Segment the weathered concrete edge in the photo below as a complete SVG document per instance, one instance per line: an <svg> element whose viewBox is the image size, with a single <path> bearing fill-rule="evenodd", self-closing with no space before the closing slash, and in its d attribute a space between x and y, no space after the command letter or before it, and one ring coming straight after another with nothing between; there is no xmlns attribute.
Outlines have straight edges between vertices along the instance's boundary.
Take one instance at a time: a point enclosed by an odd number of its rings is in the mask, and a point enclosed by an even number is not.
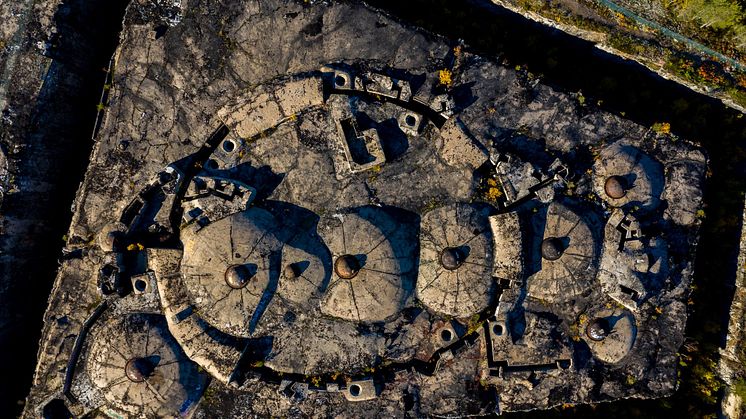
<svg viewBox="0 0 746 419"><path fill-rule="evenodd" d="M746 412L742 412L742 406L746 401L732 391L731 387L735 381L736 375L744 369L738 354L739 349L746 344L746 331L743 327L746 323L746 203L745 201L742 223L742 227L739 254L737 260L735 287L734 295L729 312L729 321L725 348L720 350L719 371L721 377L727 386L720 405L721 417L736 419L742 417Z"/></svg>
<svg viewBox="0 0 746 419"><path fill-rule="evenodd" d="M663 67L655 65L651 62L641 57L634 55L625 53L614 48L606 43L609 37L607 33L591 31L583 29L570 25L555 21L537 13L520 8L505 0L490 0L496 5L504 8L520 15L528 19L556 29L568 34L582 39L592 43L600 50L627 60L634 61L652 71L663 78L684 86L696 92L721 101L723 104L740 112L746 113L746 107L742 106L725 96L714 91L710 91L696 84L689 82L663 70Z"/></svg>

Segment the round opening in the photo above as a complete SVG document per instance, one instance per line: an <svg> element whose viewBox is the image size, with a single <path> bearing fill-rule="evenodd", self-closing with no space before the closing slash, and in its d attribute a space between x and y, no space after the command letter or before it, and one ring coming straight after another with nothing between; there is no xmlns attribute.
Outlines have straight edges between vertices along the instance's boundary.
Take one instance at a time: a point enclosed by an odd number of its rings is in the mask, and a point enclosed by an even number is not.
<svg viewBox="0 0 746 419"><path fill-rule="evenodd" d="M292 324L296 320L296 316L297 317L295 313L291 311L287 311L283 316L283 321L288 324Z"/></svg>
<svg viewBox="0 0 746 419"><path fill-rule="evenodd" d="M358 273L361 268L360 263L356 257L352 255L346 254L341 256L336 259L334 266L335 273L340 277L344 279L351 279L355 277Z"/></svg>
<svg viewBox="0 0 746 419"><path fill-rule="evenodd" d="M341 87L345 85L347 81L345 77L341 75L337 75L335 78L335 85Z"/></svg>
<svg viewBox="0 0 746 419"><path fill-rule="evenodd" d="M453 336L452 332L450 330L446 329L445 329L441 331L441 339L445 342L449 342L452 340Z"/></svg>
<svg viewBox="0 0 746 419"><path fill-rule="evenodd" d="M224 151L229 153L233 151L235 148L235 144L233 141L229 140L226 140L222 143L222 147Z"/></svg>
<svg viewBox="0 0 746 419"><path fill-rule="evenodd" d="M413 127L414 126L416 122L416 118L415 117L411 115L407 115L405 119L406 124L411 127Z"/></svg>
<svg viewBox="0 0 746 419"><path fill-rule="evenodd" d="M147 283L143 280L141 279L137 279L134 284L136 290L140 292L141 292L145 291L147 287Z"/></svg>
<svg viewBox="0 0 746 419"><path fill-rule="evenodd" d="M556 361L557 366L561 369L566 370L570 368L572 364L571 360L560 360Z"/></svg>
<svg viewBox="0 0 746 419"><path fill-rule="evenodd" d="M499 324L495 324L493 327L493 333L497 336L502 336L504 332L504 330L503 326Z"/></svg>
<svg viewBox="0 0 746 419"><path fill-rule="evenodd" d="M215 170L219 169L218 168L218 163L216 160L212 159L208 160L206 165L208 169Z"/></svg>
<svg viewBox="0 0 746 419"><path fill-rule="evenodd" d="M352 384L349 388L349 391L351 395L355 397L359 396L361 392L361 388L360 386L356 384Z"/></svg>

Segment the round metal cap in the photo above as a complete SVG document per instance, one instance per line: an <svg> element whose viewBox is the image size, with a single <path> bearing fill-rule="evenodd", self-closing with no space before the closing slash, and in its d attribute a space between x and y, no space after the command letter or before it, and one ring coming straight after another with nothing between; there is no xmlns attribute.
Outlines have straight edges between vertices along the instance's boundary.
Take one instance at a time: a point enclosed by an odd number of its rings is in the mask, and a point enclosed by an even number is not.
<svg viewBox="0 0 746 419"><path fill-rule="evenodd" d="M562 255L565 249L563 243L561 239L556 237L550 237L543 240L541 244L541 252L542 258L552 261L559 259Z"/></svg>
<svg viewBox="0 0 746 419"><path fill-rule="evenodd" d="M621 199L626 195L628 187L626 180L621 176L614 175L607 178L605 182L604 188L606 195L613 199Z"/></svg>
<svg viewBox="0 0 746 419"><path fill-rule="evenodd" d="M465 259L464 255L458 248L454 247L447 247L443 249L440 255L440 263L445 269L452 270L458 269L463 263Z"/></svg>
<svg viewBox="0 0 746 419"><path fill-rule="evenodd" d="M336 274L340 277L344 279L351 279L355 277L358 273L361 267L358 259L354 255L345 254L337 258L334 264L334 269Z"/></svg>
<svg viewBox="0 0 746 419"><path fill-rule="evenodd" d="M240 289L246 286L250 280L253 276L247 266L243 265L232 265L226 270L225 275L225 281L231 288L236 289Z"/></svg>
<svg viewBox="0 0 746 419"><path fill-rule="evenodd" d="M155 367L145 358L133 358L128 360L125 366L125 374L128 379L133 382L144 382L152 373Z"/></svg>
<svg viewBox="0 0 746 419"><path fill-rule="evenodd" d="M586 332L589 338L595 341L600 341L606 338L610 331L610 325L607 319L603 318L597 318L587 325Z"/></svg>

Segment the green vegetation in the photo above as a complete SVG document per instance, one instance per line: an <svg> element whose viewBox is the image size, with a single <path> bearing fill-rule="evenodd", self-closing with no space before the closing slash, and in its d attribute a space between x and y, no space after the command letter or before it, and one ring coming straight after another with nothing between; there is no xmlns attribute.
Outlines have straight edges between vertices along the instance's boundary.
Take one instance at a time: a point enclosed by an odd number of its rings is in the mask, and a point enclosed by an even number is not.
<svg viewBox="0 0 746 419"><path fill-rule="evenodd" d="M692 50L686 45L673 41L655 29L636 22L621 13L615 12L595 1L578 1L580 7L589 10L584 13L569 9L560 2L549 2L533 0L504 0L524 10L539 14L560 24L606 35L606 44L617 51L631 56L652 68L666 72L686 82L707 88L715 96L726 98L746 108L746 74L740 70L723 64L701 51ZM746 57L746 0L657 0L658 5L649 8L658 12L643 13L640 17L650 20L736 60L743 62Z"/></svg>
<svg viewBox="0 0 746 419"><path fill-rule="evenodd" d="M744 11L742 2L734 0L659 0L681 26L685 35L698 39L709 46L726 54L739 55L746 50L746 15Z"/></svg>

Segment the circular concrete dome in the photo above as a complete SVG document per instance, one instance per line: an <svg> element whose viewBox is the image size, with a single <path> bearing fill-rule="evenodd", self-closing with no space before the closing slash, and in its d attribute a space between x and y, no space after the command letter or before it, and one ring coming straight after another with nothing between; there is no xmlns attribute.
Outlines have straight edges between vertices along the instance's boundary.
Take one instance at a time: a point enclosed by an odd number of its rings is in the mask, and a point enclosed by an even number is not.
<svg viewBox="0 0 746 419"><path fill-rule="evenodd" d="M491 301L493 289L492 269L494 255L492 234L489 224L487 208L464 204L457 204L439 208L429 212L422 217L420 237L420 266L417 283L417 297L429 308L436 312L461 318L470 316L486 308Z"/></svg>
<svg viewBox="0 0 746 419"><path fill-rule="evenodd" d="M325 226L322 235L331 252L334 263L334 270L328 290L322 301L321 309L324 314L348 320L364 322L383 321L392 317L400 312L407 296L403 286L402 260L397 251L404 245L398 242L396 231L399 227L398 223L382 210L375 207L364 207L353 212L339 215L325 220Z"/></svg>
<svg viewBox="0 0 746 419"><path fill-rule="evenodd" d="M301 274L301 271L297 263L291 263L286 265L283 271L283 278L287 280L294 280L298 278Z"/></svg>
<svg viewBox="0 0 746 419"><path fill-rule="evenodd" d="M250 325L257 309L271 296L270 284L279 280L281 268L271 269L272 254L279 254L281 244L274 235L277 227L274 217L266 210L254 207L247 210L216 221L196 231L187 229L181 233L184 251L181 269L185 284L194 305L204 320L223 332L236 336L248 337L252 335Z"/></svg>
<svg viewBox="0 0 746 419"><path fill-rule="evenodd" d="M108 252L114 251L119 244L119 241L123 238L126 228L121 222L116 222L107 225L99 231L96 239L99 246L103 251Z"/></svg>
<svg viewBox="0 0 746 419"><path fill-rule="evenodd" d="M153 314L128 314L116 317L104 317L95 324L88 335L89 349L84 354L83 372L89 377L93 392L100 397L107 408L126 417L178 417L197 403L206 385L207 377L198 371L198 366L187 358L178 344L168 331L165 317Z"/></svg>
<svg viewBox="0 0 746 419"><path fill-rule="evenodd" d="M595 279L599 249L597 235L601 228L600 222L593 213L579 213L560 203L556 202L549 205L545 216L537 215L534 221L537 228L544 227L543 236L535 238L542 267L529 278L527 288L530 295L548 302L567 300L586 293Z"/></svg>
<svg viewBox="0 0 746 419"><path fill-rule="evenodd" d="M619 142L609 145L601 151L593 166L593 187L595 192L610 205L614 207L621 207L629 204L644 209L651 209L658 205L665 181L663 167L660 163L635 146Z"/></svg>
<svg viewBox="0 0 746 419"><path fill-rule="evenodd" d="M587 326L586 333L586 341L594 357L606 363L613 364L620 362L632 349L636 340L637 331L635 318L632 312L621 308L614 309L606 309L599 312L594 315L594 320Z"/></svg>
<svg viewBox="0 0 746 419"><path fill-rule="evenodd" d="M459 268L464 262L466 257L458 247L446 247L441 251L440 258L440 262L442 267L449 270L455 270Z"/></svg>
<svg viewBox="0 0 746 419"><path fill-rule="evenodd" d="M147 358L141 357L135 357L128 360L124 368L126 377L133 382L142 382L149 378L156 367Z"/></svg>

